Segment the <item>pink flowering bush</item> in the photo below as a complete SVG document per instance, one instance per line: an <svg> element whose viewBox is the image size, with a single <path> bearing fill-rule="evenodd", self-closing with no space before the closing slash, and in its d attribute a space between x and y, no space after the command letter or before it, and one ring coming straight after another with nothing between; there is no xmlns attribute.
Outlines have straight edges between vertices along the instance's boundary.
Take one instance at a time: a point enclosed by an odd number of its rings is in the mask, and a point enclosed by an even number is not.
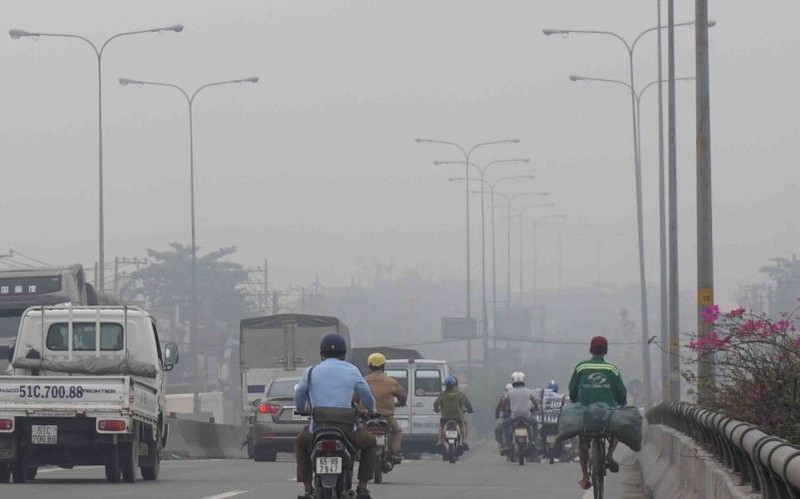
<svg viewBox="0 0 800 499"><path fill-rule="evenodd" d="M709 334L702 337L694 335L686 345L695 354L688 362L694 364L704 360L713 360L715 367L714 379L699 379L693 369L685 371L683 376L694 388L707 387L710 395L703 403L740 420L762 427L766 431L800 444L800 338L796 324L800 314L800 309L772 320L765 315L753 315L741 307L724 313L715 305L701 312L700 319L713 328Z"/></svg>

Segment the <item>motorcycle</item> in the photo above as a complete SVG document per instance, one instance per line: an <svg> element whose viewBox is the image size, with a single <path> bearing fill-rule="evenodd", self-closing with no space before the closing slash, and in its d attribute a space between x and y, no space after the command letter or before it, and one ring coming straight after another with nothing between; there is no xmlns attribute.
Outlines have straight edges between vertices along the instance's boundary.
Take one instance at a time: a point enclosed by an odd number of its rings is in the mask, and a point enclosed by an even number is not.
<svg viewBox="0 0 800 499"><path fill-rule="evenodd" d="M354 465L357 454L357 450L347 437L346 428L351 427L355 422L355 412L345 410L336 410L325 407L324 411L315 411L314 417L315 425L311 457L313 475L314 495L315 499L336 499L355 498L356 494L353 488ZM295 412L295 414L305 416L309 414ZM349 423L347 417L352 419Z"/></svg>
<svg viewBox="0 0 800 499"><path fill-rule="evenodd" d="M388 445L393 433L392 428L384 418L379 418L366 421L366 429L376 438L376 466L373 479L376 484L383 483L383 474L391 472L394 467L394 462L390 459Z"/></svg>
<svg viewBox="0 0 800 499"><path fill-rule="evenodd" d="M541 419L540 443L543 455L553 465L556 459L560 462L571 462L575 456L575 448L573 440L563 441L558 440L558 422L565 403L566 397L552 397L542 403L545 408L542 412Z"/></svg>
<svg viewBox="0 0 800 499"><path fill-rule="evenodd" d="M455 463L463 452L462 439L462 435L460 427L457 422L453 420L450 420L445 423L444 428L443 460L447 460L451 463Z"/></svg>
<svg viewBox="0 0 800 499"><path fill-rule="evenodd" d="M526 457L530 458L534 458L536 454L535 449L534 440L532 436L531 426L529 422L526 418L516 418L512 424L512 438L510 446L506 453L508 462L518 462L520 466L524 465Z"/></svg>

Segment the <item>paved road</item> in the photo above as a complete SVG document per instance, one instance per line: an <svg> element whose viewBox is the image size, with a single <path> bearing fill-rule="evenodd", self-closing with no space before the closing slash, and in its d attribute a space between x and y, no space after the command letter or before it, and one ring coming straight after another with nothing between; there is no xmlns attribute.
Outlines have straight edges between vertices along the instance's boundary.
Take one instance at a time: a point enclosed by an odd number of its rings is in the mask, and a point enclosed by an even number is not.
<svg viewBox="0 0 800 499"><path fill-rule="evenodd" d="M162 464L161 478L157 483L139 481L135 484L109 484L105 482L102 467L89 467L72 470L43 469L33 483L0 485L0 496L18 499L48 498L67 499L101 498L106 499L163 498L176 499L207 499L295 498L301 488L295 481L294 463L286 461L275 463L257 463L245 460L200 460L196 461L169 461ZM438 499L481 499L495 497L507 499L581 499L586 495L577 486L578 464L534 464L522 466L504 463L491 447L475 451L454 465L435 459L405 462L387 477L384 484L370 486L375 499L427 498ZM618 491L620 479L615 476L607 497L611 499L623 497Z"/></svg>

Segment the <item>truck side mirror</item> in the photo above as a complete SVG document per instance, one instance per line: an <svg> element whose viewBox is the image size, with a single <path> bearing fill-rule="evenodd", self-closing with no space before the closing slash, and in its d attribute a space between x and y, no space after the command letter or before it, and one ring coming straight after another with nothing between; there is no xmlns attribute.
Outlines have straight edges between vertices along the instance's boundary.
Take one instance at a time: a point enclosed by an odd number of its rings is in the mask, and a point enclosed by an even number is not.
<svg viewBox="0 0 800 499"><path fill-rule="evenodd" d="M15 345L11 345L8 349L8 357L7 359L10 364L13 360L15 351Z"/></svg>
<svg viewBox="0 0 800 499"><path fill-rule="evenodd" d="M174 366L178 364L179 360L179 349L177 344L173 343L167 343L164 348L164 367L165 371L170 371L174 369Z"/></svg>

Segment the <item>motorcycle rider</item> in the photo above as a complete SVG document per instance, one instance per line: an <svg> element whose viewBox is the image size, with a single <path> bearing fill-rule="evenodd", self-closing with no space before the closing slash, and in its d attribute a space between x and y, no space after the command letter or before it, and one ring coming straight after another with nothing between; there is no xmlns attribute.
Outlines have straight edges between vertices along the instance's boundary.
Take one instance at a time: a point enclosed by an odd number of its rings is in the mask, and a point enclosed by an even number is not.
<svg viewBox="0 0 800 499"><path fill-rule="evenodd" d="M533 414L538 408L537 399L535 391L525 387L525 374L518 371L511 374L512 388L504 396L504 400L510 413L510 417L503 423L503 431L507 448L513 441L512 432L513 422L519 418L524 418L528 424L533 438L536 434L535 427L535 422L533 418Z"/></svg>
<svg viewBox="0 0 800 499"><path fill-rule="evenodd" d="M468 435L467 431L465 413L471 413L473 412L471 403L464 393L460 392L457 387L457 381L453 376L449 376L444 380L445 391L438 396L433 405L434 411L441 414L438 432L437 447L443 445L444 424L448 421L453 420L458 424L462 435L462 446L465 451L469 449L466 440Z"/></svg>
<svg viewBox="0 0 800 499"><path fill-rule="evenodd" d="M505 387L504 393L500 398L495 409L495 419L499 420L495 428L495 438L502 452L505 446L504 435L503 429L505 421L510 417L510 412L505 398L505 394L512 389L512 384L508 383Z"/></svg>
<svg viewBox="0 0 800 499"><path fill-rule="evenodd" d="M396 379L385 374L386 357L382 354L375 352L368 357L368 366L371 372L364 377L367 382L377 405L377 411L387 422L393 428L389 443L389 452L391 461L396 465L402 461L401 449L402 431L394 416L396 399L399 406L405 406L407 398L407 391Z"/></svg>
<svg viewBox="0 0 800 499"><path fill-rule="evenodd" d="M295 405L300 411L310 406L315 409L326 408L353 408L353 399L355 394L371 414L376 414L376 402L366 381L355 366L345 361L347 347L344 337L337 333L329 333L321 339L320 347L321 363L306 369L295 391ZM376 461L375 438L362 425L356 425L350 439L352 444L362 452L358 473L357 499L372 499L366 485L373 475ZM295 448L298 481L303 482L306 494L298 497L300 499L308 499L313 497L311 450L313 439L312 435L314 423L313 416L309 426L305 427L296 440ZM310 376L313 382L309 391Z"/></svg>
<svg viewBox="0 0 800 499"><path fill-rule="evenodd" d="M591 359L578 363L573 373L569 386L569 399L574 403L578 402L585 406L595 403L603 403L611 407L625 406L627 402L627 392L618 368L614 365L608 362L604 358L608 351L608 343L606 337L596 336L590 342ZM589 440L580 434L579 439L579 454L582 477L579 483L583 489L587 490L592 486L588 474ZM614 474L619 470L619 465L613 458L613 453L617 444L617 440L611 437L607 453L606 468Z"/></svg>

